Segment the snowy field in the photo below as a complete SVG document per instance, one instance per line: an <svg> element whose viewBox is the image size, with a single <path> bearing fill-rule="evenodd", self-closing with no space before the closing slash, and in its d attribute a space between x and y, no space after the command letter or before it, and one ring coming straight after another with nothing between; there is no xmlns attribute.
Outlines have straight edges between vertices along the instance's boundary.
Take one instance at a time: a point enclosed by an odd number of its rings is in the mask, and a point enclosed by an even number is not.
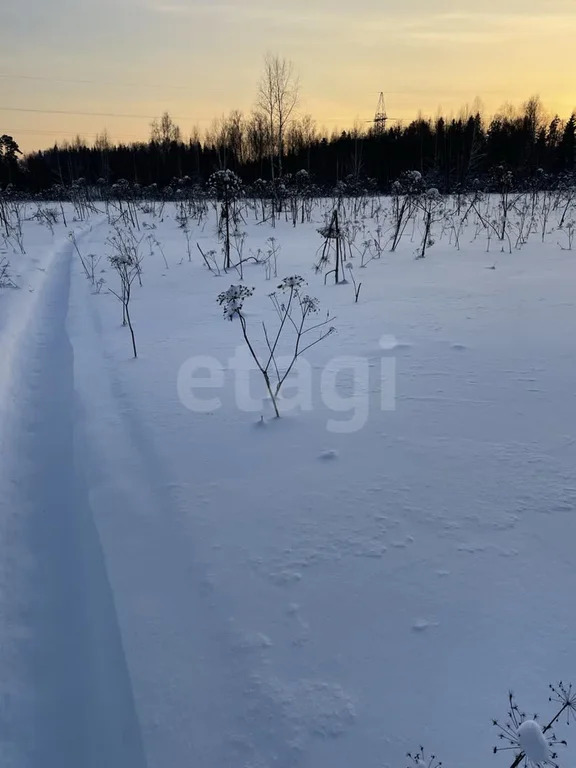
<svg viewBox="0 0 576 768"><path fill-rule="evenodd" d="M196 211L173 203L119 208L100 203L80 220L69 204L52 224L34 217L36 204L20 208L21 236L0 239L0 258L9 261L0 297L0 761L5 768L407 768L406 753L422 746L450 768L509 767L514 753L491 754L498 737L491 718L505 718L509 688L529 714L554 715L547 684L576 678L576 419L576 250L568 250L570 228L558 229L561 208L510 209L504 241L498 239L501 211L494 197L469 210L452 199L431 218L433 243L419 260L426 209L408 221L397 248L391 253L391 200L346 201L340 212L345 283L334 284L334 238L327 269L315 272L334 200L316 201L294 227L289 215L262 222L262 208L241 205L230 260L251 259L225 273L214 205ZM238 316L228 322L216 298L232 284L255 288L242 310L256 350L266 356L262 321L272 333L279 320L270 296L288 275L306 279L306 292L319 300L318 323L329 313L335 331L303 354L281 392L276 420L261 375L251 367ZM141 270L133 281L129 309L139 353L134 360L129 329L122 326L119 277L111 261L119 238L137 249ZM558 724L560 765L574 764L575 731ZM283 355L290 351L294 328L288 327L277 349ZM352 274L361 287L356 303Z"/></svg>

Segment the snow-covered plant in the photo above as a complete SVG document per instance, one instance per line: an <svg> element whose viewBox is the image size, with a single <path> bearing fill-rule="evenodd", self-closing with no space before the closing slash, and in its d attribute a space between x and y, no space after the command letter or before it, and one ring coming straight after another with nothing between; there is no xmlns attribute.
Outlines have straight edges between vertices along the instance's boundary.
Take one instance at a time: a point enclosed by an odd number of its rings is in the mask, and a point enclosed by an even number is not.
<svg viewBox="0 0 576 768"><path fill-rule="evenodd" d="M159 240L152 234L148 234L146 238L149 244L150 251L150 255L154 255L154 248L157 248L161 255L166 269L169 269L169 265L165 254L161 244ZM138 255L136 248L136 255Z"/></svg>
<svg viewBox="0 0 576 768"><path fill-rule="evenodd" d="M262 179L257 179L252 186L251 189L255 202L255 209L256 215L260 210L260 219L262 223L267 220L267 205L272 199L271 187L270 183Z"/></svg>
<svg viewBox="0 0 576 768"><path fill-rule="evenodd" d="M499 219L496 223L496 227L500 241L508 240L510 253L511 247L508 231L508 227L510 215L516 204L521 196L514 192L514 178L512 172L500 164L493 171L493 183L497 190L499 195L498 210Z"/></svg>
<svg viewBox="0 0 576 768"><path fill-rule="evenodd" d="M58 223L58 211L54 208L48 208L38 202L36 213L31 217L48 228L51 234L54 234L54 225Z"/></svg>
<svg viewBox="0 0 576 768"><path fill-rule="evenodd" d="M574 238L576 234L576 221L572 219L567 221L560 230L565 233L567 240L567 246L559 246L564 250L572 250L573 246Z"/></svg>
<svg viewBox="0 0 576 768"><path fill-rule="evenodd" d="M267 247L266 254L266 258L264 262L265 266L266 279L269 280L272 276L277 279L277 260L280 250L280 246L275 237L269 237L266 241Z"/></svg>
<svg viewBox="0 0 576 768"><path fill-rule="evenodd" d="M199 243L197 243L197 248L202 256L205 264L209 270L211 272L217 276L220 276L220 267L218 266L217 257L216 259L217 254L216 250L212 250L204 251L201 247Z"/></svg>
<svg viewBox="0 0 576 768"><path fill-rule="evenodd" d="M23 254L25 253L23 234L23 223L25 219L25 209L24 204L17 200L12 199L8 206L8 239L15 253L18 248L18 251Z"/></svg>
<svg viewBox="0 0 576 768"><path fill-rule="evenodd" d="M96 284L96 269L100 262L102 257L95 254L87 254L86 261L88 276L93 286L97 285Z"/></svg>
<svg viewBox="0 0 576 768"><path fill-rule="evenodd" d="M10 264L6 257L0 257L0 288L6 288L8 287L13 288L17 287L12 278L10 272Z"/></svg>
<svg viewBox="0 0 576 768"><path fill-rule="evenodd" d="M574 176L571 174L560 175L558 186L559 199L558 200L558 206L561 211L560 220L558 226L562 228L568 215L570 210L573 210L576 197L576 186Z"/></svg>
<svg viewBox="0 0 576 768"><path fill-rule="evenodd" d="M130 312L130 301L133 282L140 276L140 263L136 255L124 249L118 249L109 258L110 265L116 270L120 280L120 287L119 292L109 288L109 292L115 296L122 304L122 326L128 325L130 331L134 358L137 358L137 351L134 332ZM118 241L112 238L111 241L118 248Z"/></svg>
<svg viewBox="0 0 576 768"><path fill-rule="evenodd" d="M549 684L550 695L547 701L554 702L561 707L551 721L550 725L559 720L564 715L566 715L566 724L569 725L570 721L570 714L574 718L576 715L576 689L574 692L572 684L566 684L561 681L556 685Z"/></svg>
<svg viewBox="0 0 576 768"><path fill-rule="evenodd" d="M129 227L125 228L118 226L114 228L114 234L108 238L107 242L112 248L115 254L123 261L132 265L135 269L140 285L142 285L142 262L144 257L141 252L140 247L145 236L137 237L133 229ZM158 241L151 235L147 235L147 239L155 245L159 246Z"/></svg>
<svg viewBox="0 0 576 768"><path fill-rule="evenodd" d="M91 279L91 275L89 266L87 260L83 255L80 249L74 232L70 231L68 234L68 237L71 243L79 258L86 277L87 279Z"/></svg>
<svg viewBox="0 0 576 768"><path fill-rule="evenodd" d="M411 764L408 768L442 768L442 762L438 760L434 754L427 756L425 752L424 747L420 746L418 752L414 753L407 753L407 757L411 760Z"/></svg>
<svg viewBox="0 0 576 768"><path fill-rule="evenodd" d="M211 175L208 182L208 191L220 205L220 212L218 218L218 234L223 242L224 260L223 270L229 269L231 265L231 233L238 228L239 222L237 208L235 204L241 193L242 187L241 179L230 170L220 170Z"/></svg>
<svg viewBox="0 0 576 768"><path fill-rule="evenodd" d="M423 193L425 186L422 176L419 171L407 171L398 179L392 185L392 206L390 214L392 221L392 234L390 250L395 251L410 219L416 210L416 202L419 196Z"/></svg>
<svg viewBox="0 0 576 768"><path fill-rule="evenodd" d="M475 215L476 219L479 226L484 229L487 237L487 251L489 251L492 238L495 236L500 240L507 240L509 253L512 253L512 242L509 233L508 221L510 212L516 203L518 198L512 199L506 190L506 186L504 186L501 197L500 202L498 203L496 215L494 215L490 207L490 196L483 197L480 193L476 193L472 199L466 217L471 210ZM479 232L475 234L474 241Z"/></svg>
<svg viewBox="0 0 576 768"><path fill-rule="evenodd" d="M355 279L352 262L348 262L346 265L346 268L349 274L353 284L355 297L355 303L359 302L358 301L359 295L362 283L361 282L357 284Z"/></svg>
<svg viewBox="0 0 576 768"><path fill-rule="evenodd" d="M264 344L260 343L260 352L248 329L248 322L243 310L244 302L253 295L254 289L241 285L232 285L218 296L218 303L223 307L224 317L231 321L237 317L240 323L243 338L256 365L263 377L277 418L279 416L278 399L281 389L297 360L302 354L334 332L335 328L329 324L333 319L328 312L323 320L313 321L319 312L319 300L302 292L307 283L300 275L285 277L269 297L276 311L279 323L274 332L270 331L266 323L262 323ZM279 348L281 341L289 348L288 364L281 370L278 358Z"/></svg>
<svg viewBox="0 0 576 768"><path fill-rule="evenodd" d="M554 200L554 193L549 189L545 189L539 194L538 198L540 206L541 241L544 242L548 229L548 225L551 213L552 213Z"/></svg>
<svg viewBox="0 0 576 768"><path fill-rule="evenodd" d="M312 189L310 177L306 169L301 169L293 176L287 174L283 178L286 188L290 209L293 226L295 227L299 218L303 224L308 216L309 218L310 212L309 201Z"/></svg>
<svg viewBox="0 0 576 768"><path fill-rule="evenodd" d="M247 232L241 230L240 228L236 227L232 233L232 246L237 254L238 260L233 266L238 270L241 281L243 278L243 265L245 261L243 253L246 239L247 237Z"/></svg>
<svg viewBox="0 0 576 768"><path fill-rule="evenodd" d="M511 768L517 768L522 762L526 768L542 768L546 765L558 768L556 761L557 754L554 748L558 745L566 745L566 740L558 740L552 728L564 714L568 725L571 715L576 714L576 694L572 690L572 686L560 683L556 686L550 685L549 701L557 703L557 711L547 724L540 725L537 714L530 717L519 709L513 693L509 692L507 717L504 722L493 720L493 724L498 730L499 745L495 746L493 750L495 754L502 751L511 751L515 753Z"/></svg>
<svg viewBox="0 0 576 768"><path fill-rule="evenodd" d="M94 288L95 288L94 293L96 294L100 294L105 283L105 279L101 277L97 280L96 280Z"/></svg>
<svg viewBox="0 0 576 768"><path fill-rule="evenodd" d="M362 241L361 246L361 250L357 248L360 254L361 260L360 267L364 268L373 260L381 255L381 250L378 249L377 240L371 238Z"/></svg>
<svg viewBox="0 0 576 768"><path fill-rule="evenodd" d="M433 226L441 217L443 206L443 199L439 192L436 188L431 188L418 197L418 205L421 209L423 213L423 233L422 240L417 253L417 258L424 258L426 253L426 249L434 244L432 233Z"/></svg>
<svg viewBox="0 0 576 768"><path fill-rule="evenodd" d="M244 301L253 294L255 288L251 288L241 285L231 285L230 288L218 295L218 303L223 307L224 317L229 320L232 321L236 315L240 315L243 308Z"/></svg>
<svg viewBox="0 0 576 768"><path fill-rule="evenodd" d="M183 228L184 236L185 234L187 248L188 260L190 262L192 261L191 252L191 236L190 229L188 225L187 225Z"/></svg>
<svg viewBox="0 0 576 768"><path fill-rule="evenodd" d="M534 211L527 198L518 202L515 209L516 217L514 224L517 231L517 235L515 245L517 249L526 244L535 223Z"/></svg>
<svg viewBox="0 0 576 768"><path fill-rule="evenodd" d="M329 274L335 274L335 284L340 283L340 277L343 264L345 260L345 240L343 232L340 226L338 211L338 206L331 212L329 223L317 230L319 234L323 237L324 241L319 250L320 254L319 260L314 266L315 272L323 272L332 262L332 254L334 257L334 268L324 272L324 280L325 284Z"/></svg>

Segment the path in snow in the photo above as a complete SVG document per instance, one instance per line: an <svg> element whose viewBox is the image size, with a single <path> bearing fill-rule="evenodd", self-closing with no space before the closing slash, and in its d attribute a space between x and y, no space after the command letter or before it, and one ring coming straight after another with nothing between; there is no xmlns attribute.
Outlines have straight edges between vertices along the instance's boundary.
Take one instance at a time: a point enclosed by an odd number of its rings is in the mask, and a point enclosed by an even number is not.
<svg viewBox="0 0 576 768"><path fill-rule="evenodd" d="M65 326L68 304L71 245L65 242L52 253L40 283L15 323L3 330L11 335L3 350L12 349L11 359L4 358L3 374L4 394L11 407L2 415L2 449L0 477L0 503L2 510L1 652L3 687L0 750L2 766L56 768L117 766L140 768L145 764L111 593L85 487L75 470L73 357Z"/></svg>
<svg viewBox="0 0 576 768"><path fill-rule="evenodd" d="M208 564L196 558L161 461L107 360L88 283L78 273L76 297L69 309L71 246L66 240L49 255L40 278L4 337L3 396L10 405L2 415L2 465L0 471L3 547L1 610L2 656L5 684L0 731L1 764L15 768L88 768L180 765L185 755L202 765L296 766L303 756L294 735L299 733L287 710L294 696L337 703L345 718L351 716L346 698L329 686L296 687L290 695L260 680L251 656L266 641L239 639L231 623L232 612L222 597L214 598ZM73 353L68 334L77 342Z"/></svg>

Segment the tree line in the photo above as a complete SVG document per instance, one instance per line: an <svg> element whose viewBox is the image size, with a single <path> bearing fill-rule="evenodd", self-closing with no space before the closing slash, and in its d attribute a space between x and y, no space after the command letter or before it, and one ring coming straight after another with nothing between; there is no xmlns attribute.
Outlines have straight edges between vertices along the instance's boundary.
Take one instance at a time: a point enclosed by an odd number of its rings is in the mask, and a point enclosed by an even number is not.
<svg viewBox="0 0 576 768"><path fill-rule="evenodd" d="M563 120L559 115L549 120L538 97L529 98L521 109L505 108L488 120L478 112L457 117L418 118L405 125L358 125L331 135L319 130L311 115L297 115L300 87L291 62L268 54L258 88L255 108L249 116L237 110L214 121L202 137L197 129L186 139L168 113L152 123L148 141L114 144L104 132L91 144L80 138L22 156L14 137L0 137L0 186L11 185L34 193L58 185L67 186L82 178L87 184L111 184L123 180L143 186L166 187L183 178L194 183L204 183L216 170L231 170L249 185L261 180L277 183L304 170L321 191L339 184L387 192L392 182L408 170L418 170L429 183L445 193L493 178L495 168L504 167L513 174L518 184L530 184L535 177L550 180L576 170L576 111Z"/></svg>

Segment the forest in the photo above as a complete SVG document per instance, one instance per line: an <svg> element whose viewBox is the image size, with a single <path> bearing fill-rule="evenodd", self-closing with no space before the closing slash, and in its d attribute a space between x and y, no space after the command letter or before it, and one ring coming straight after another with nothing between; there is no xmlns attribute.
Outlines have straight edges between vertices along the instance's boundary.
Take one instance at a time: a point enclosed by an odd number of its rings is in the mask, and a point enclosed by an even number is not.
<svg viewBox="0 0 576 768"><path fill-rule="evenodd" d="M168 112L151 124L149 140L115 144L105 131L90 143L78 136L72 141L57 142L53 147L25 155L20 152L16 137L0 136L0 189L8 186L26 193L39 193L78 182L102 186L125 182L145 188L155 185L168 193L184 185L203 185L216 170L232 170L248 186L256 183L289 184L298 172L305 171L310 191L322 194L340 186L347 194L389 191L390 185L406 171L419 170L428 185L447 193L481 184L484 189L494 188L503 168L513 177L515 186L551 188L574 173L576 158L576 111L565 120L557 115L549 119L538 97L530 97L520 109L506 108L488 120L478 112L457 117L418 118L407 124L356 124L354 128L331 134L319 130L312 116L292 117L290 111L283 124L275 117L269 123L265 111L255 110L249 117L236 110L214 121L202 137L196 128L187 140Z"/></svg>

